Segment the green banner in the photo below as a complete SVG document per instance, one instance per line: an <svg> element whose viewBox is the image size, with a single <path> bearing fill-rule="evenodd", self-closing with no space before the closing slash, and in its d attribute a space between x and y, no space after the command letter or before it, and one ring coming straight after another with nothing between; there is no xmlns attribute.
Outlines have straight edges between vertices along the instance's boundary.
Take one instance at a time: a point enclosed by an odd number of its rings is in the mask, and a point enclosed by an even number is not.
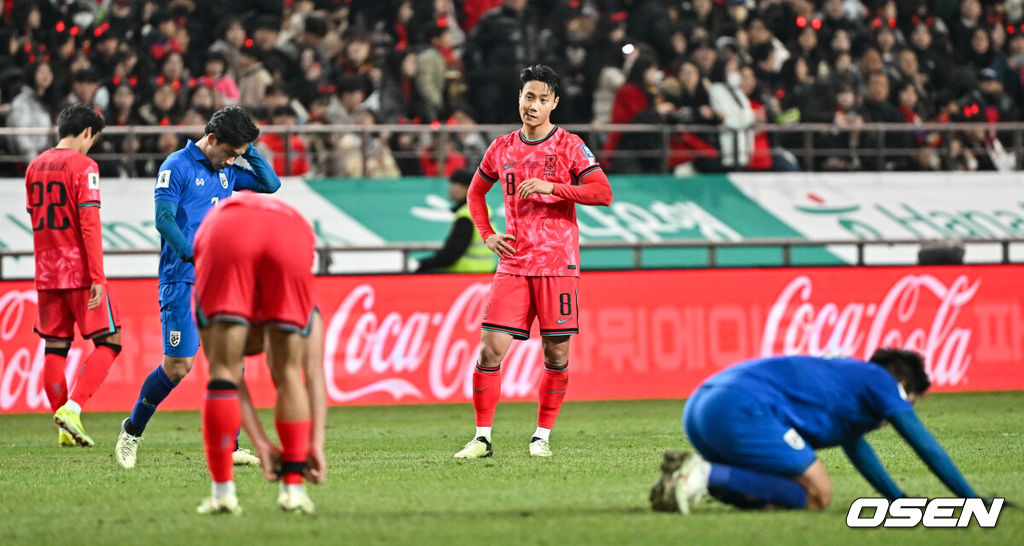
<svg viewBox="0 0 1024 546"><path fill-rule="evenodd" d="M727 241L772 237L803 238L800 234L768 212L737 189L726 175L680 178L668 176L647 175L643 176L613 176L611 180L615 200L610 207L577 206L577 217L583 242L609 241L629 243L692 240ZM309 181L309 186L334 206L388 242L439 242L445 239L452 217L445 179L419 179L390 180L337 179ZM644 268L700 267L708 265L708 252L703 249L648 249L641 254ZM720 249L717 258L718 265L733 266L782 265L782 250L771 248ZM626 269L634 267L633 250L591 250L583 250L583 267L590 269ZM792 260L796 265L844 263L822 247L793 248ZM503 193L492 189L487 199L494 212L493 224L500 230L504 227Z"/></svg>

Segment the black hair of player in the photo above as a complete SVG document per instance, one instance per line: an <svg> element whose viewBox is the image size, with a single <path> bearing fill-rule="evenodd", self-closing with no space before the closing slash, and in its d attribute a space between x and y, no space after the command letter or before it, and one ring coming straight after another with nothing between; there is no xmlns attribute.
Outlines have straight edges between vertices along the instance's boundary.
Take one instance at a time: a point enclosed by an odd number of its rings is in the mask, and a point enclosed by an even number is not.
<svg viewBox="0 0 1024 546"><path fill-rule="evenodd" d="M927 391L931 383L925 370L923 357L919 353L909 350L882 348L875 351L869 360L887 369L894 377L898 381L905 384L906 390L910 393L921 395Z"/></svg>
<svg viewBox="0 0 1024 546"><path fill-rule="evenodd" d="M72 137L79 135L88 128L92 128L93 138L97 135L104 129L105 125L104 119L95 110L85 105L79 104L65 107L59 114L57 120L58 132L59 138Z"/></svg>
<svg viewBox="0 0 1024 546"><path fill-rule="evenodd" d="M229 106L215 112L205 127L205 134L214 134L218 142L225 142L231 146L238 147L249 144L258 138L260 130L245 109L239 106Z"/></svg>
<svg viewBox="0 0 1024 546"><path fill-rule="evenodd" d="M551 68L545 65L537 64L523 69L520 74L521 85L520 90L530 81L537 81L546 85L554 97L559 97L560 78L556 72Z"/></svg>

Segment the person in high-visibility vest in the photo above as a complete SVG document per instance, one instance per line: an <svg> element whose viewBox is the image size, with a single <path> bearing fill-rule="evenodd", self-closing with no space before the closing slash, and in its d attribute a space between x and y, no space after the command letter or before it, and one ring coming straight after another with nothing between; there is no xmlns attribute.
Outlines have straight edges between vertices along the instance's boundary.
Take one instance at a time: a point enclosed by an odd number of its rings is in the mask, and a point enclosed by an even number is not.
<svg viewBox="0 0 1024 546"><path fill-rule="evenodd" d="M461 169L451 174L448 194L453 203L452 210L454 214L452 226L443 247L434 254L422 260L416 272L479 273L493 273L496 268L496 255L487 248L471 218L467 203L467 191L475 171L468 169ZM489 218L491 212L488 206Z"/></svg>

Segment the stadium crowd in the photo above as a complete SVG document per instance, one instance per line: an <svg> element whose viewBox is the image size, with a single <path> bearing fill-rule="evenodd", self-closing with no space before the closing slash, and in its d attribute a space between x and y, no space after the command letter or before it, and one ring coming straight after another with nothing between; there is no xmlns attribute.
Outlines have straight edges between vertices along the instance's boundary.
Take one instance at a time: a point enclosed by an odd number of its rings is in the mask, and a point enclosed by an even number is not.
<svg viewBox="0 0 1024 546"><path fill-rule="evenodd" d="M478 123L518 123L515 110L501 105L514 100L520 68L537 62L552 66L562 77L557 123L685 124L691 130L672 131L670 166L688 164L699 170L870 170L1005 169L1014 163L1005 135L987 130L947 132L914 131L878 133L858 130L870 121L918 125L927 121L1017 121L1024 109L1024 1L1020 0L374 0L219 0L16 0L3 2L0 61L0 117L11 127L52 127L61 104L83 102L103 113L109 125L202 125L218 107L240 103L265 123L292 125L339 124L448 124L467 127L450 140L395 131L262 136L258 144L281 174L324 176L444 176L478 163L490 139L471 127ZM592 146L609 172L658 172L661 159L628 152L660 147L660 133L612 133ZM160 134L139 139L105 135L98 151L116 155L135 150L162 157L179 148L189 135ZM758 124L793 124L801 122L830 123L836 130L814 134L814 147L833 151L804 164L784 149L804 146L803 137L757 130ZM2 163L3 174L14 175L51 143L46 135L26 135L4 140L2 153L24 156L23 164ZM120 159L100 162L105 175L153 175L160 158L130 166ZM881 158L870 152L879 148L908 150Z"/></svg>

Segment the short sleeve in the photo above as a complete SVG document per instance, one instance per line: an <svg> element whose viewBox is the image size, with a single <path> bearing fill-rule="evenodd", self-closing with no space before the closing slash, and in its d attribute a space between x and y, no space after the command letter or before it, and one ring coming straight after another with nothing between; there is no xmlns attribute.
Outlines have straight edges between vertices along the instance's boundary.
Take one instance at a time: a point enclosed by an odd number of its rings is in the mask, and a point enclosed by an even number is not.
<svg viewBox="0 0 1024 546"><path fill-rule="evenodd" d="M80 208L86 206L99 206L100 202L100 179L98 166L96 162L90 159L84 166L84 169L75 175L77 178L77 203Z"/></svg>
<svg viewBox="0 0 1024 546"><path fill-rule="evenodd" d="M180 202L181 195L184 189L184 178L179 168L170 161L165 161L161 166L156 179L154 196L155 200L163 200L172 201L176 203Z"/></svg>
<svg viewBox="0 0 1024 546"><path fill-rule="evenodd" d="M884 419L896 413L903 411L912 411L912 406L902 385L883 368L879 367L878 379L873 378L866 383L866 396L868 404Z"/></svg>
<svg viewBox="0 0 1024 546"><path fill-rule="evenodd" d="M493 184L498 181L499 173L497 165L500 159L502 146L500 143L501 137L493 140L486 151L477 172L483 179Z"/></svg>
<svg viewBox="0 0 1024 546"><path fill-rule="evenodd" d="M568 156L570 173L576 183L580 183L584 177L601 168L595 156L586 144L576 135L572 135L568 142L568 149L565 154Z"/></svg>

